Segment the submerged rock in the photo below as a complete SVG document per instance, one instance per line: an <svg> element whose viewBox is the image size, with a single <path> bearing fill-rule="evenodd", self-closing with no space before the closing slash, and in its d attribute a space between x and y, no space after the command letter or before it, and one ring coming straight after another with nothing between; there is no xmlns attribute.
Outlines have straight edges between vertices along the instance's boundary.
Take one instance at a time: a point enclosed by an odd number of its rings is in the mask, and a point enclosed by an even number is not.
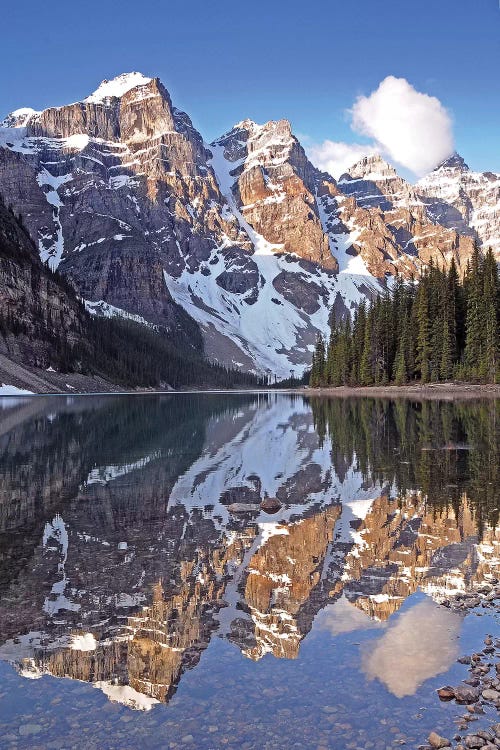
<svg viewBox="0 0 500 750"><path fill-rule="evenodd" d="M260 508L267 513L272 514L278 512L282 507L281 502L275 497L265 497L260 504Z"/></svg>
<svg viewBox="0 0 500 750"><path fill-rule="evenodd" d="M482 691L482 696L486 701L490 701L495 702L500 699L500 694L497 690L491 689L487 689Z"/></svg>

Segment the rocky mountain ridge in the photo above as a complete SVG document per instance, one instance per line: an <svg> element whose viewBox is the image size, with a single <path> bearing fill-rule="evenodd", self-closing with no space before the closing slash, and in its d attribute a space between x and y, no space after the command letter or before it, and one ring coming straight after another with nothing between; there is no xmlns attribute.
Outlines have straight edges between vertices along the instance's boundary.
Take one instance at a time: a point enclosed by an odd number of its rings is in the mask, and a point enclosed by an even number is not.
<svg viewBox="0 0 500 750"><path fill-rule="evenodd" d="M309 365L316 332L326 332L330 308L346 316L360 300L382 291L393 275L416 276L429 261L448 265L452 257L463 270L472 251L473 240L497 242L498 177L467 175L460 166L446 165L413 187L378 157L365 158L338 181L313 166L286 119L259 125L246 119L211 144L205 143L187 115L175 108L167 91L159 79L132 72L102 83L95 92L80 102L39 112L25 108L8 115L0 129L0 192L22 217L44 261L70 278L84 299L103 310L103 302L177 334L187 324L186 313L199 324L207 357L235 367L286 376ZM461 193L469 195L475 208L461 208ZM454 223L458 211L463 219Z"/></svg>

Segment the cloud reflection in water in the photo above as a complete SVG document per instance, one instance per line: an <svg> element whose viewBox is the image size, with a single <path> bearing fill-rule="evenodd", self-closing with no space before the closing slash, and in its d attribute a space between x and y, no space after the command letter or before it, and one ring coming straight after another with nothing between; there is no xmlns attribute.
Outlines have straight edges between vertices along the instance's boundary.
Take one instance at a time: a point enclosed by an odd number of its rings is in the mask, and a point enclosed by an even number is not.
<svg viewBox="0 0 500 750"><path fill-rule="evenodd" d="M362 655L362 670L370 680L379 679L393 695L399 698L415 694L419 686L428 679L448 670L459 655L459 644L458 639L462 622L462 616L436 604L429 600L425 600L399 615L395 623L389 626L380 638L365 645Z"/></svg>

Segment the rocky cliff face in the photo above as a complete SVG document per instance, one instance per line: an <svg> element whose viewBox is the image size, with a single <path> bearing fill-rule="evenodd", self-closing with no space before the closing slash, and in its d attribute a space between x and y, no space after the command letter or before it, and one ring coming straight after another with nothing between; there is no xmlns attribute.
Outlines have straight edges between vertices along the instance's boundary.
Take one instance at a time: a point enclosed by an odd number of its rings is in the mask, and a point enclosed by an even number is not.
<svg viewBox="0 0 500 750"><path fill-rule="evenodd" d="M224 232L237 238L238 234L210 204L220 196L213 175L206 167L207 151L187 116L173 108L169 95L158 80L132 75L116 80L113 87L103 85L86 101L30 115L24 122L24 127L5 130L0 190L23 217L27 227L38 242L41 258L71 278L85 299L96 301L102 300L170 328L182 326L185 316L172 300L165 283L164 273L176 274L186 262L198 268L201 259L207 257L213 244L210 233ZM20 161L22 176L19 180Z"/></svg>
<svg viewBox="0 0 500 750"><path fill-rule="evenodd" d="M178 111L160 80L133 73L105 82L83 101L38 112L23 108L6 117L0 130L0 192L22 217L44 260L70 278L86 301L109 304L177 334L189 329L189 315L199 325L208 357L235 366L287 376L308 366L317 331L326 332L329 309L346 316L360 300L380 292L391 274L417 275L431 259L442 265L454 258L462 268L470 255L475 227L483 227L481 237L496 242L498 191L497 177L449 177L449 166L437 171L429 183L413 188L377 157L363 160L338 182L312 165L286 119L259 125L247 119L208 146L185 113ZM446 193L451 178L469 198L456 198ZM458 224L451 219L459 214L464 216ZM432 179L442 186L434 191Z"/></svg>
<svg viewBox="0 0 500 750"><path fill-rule="evenodd" d="M42 265L32 241L24 227L4 205L0 202L0 353L42 369L57 364L64 355L64 348L85 342L86 312L64 282Z"/></svg>

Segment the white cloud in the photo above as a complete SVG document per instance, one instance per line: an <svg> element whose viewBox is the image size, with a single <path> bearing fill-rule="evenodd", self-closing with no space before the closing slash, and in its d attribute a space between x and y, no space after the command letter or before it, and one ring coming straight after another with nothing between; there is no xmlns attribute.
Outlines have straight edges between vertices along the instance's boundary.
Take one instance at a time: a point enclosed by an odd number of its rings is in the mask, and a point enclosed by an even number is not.
<svg viewBox="0 0 500 750"><path fill-rule="evenodd" d="M325 140L322 144L312 144L307 150L308 155L312 162L319 168L327 172L337 179L364 156L377 153L380 150L374 145L350 144L342 142L337 142L329 140Z"/></svg>
<svg viewBox="0 0 500 750"><path fill-rule="evenodd" d="M352 126L354 130L364 135L374 138L382 151L395 161L418 175L425 174L450 155L454 149L451 117L438 99L417 91L406 79L388 76L370 96L357 98L352 111Z"/></svg>
<svg viewBox="0 0 500 750"><path fill-rule="evenodd" d="M350 111L352 130L373 140L367 145L342 143L326 140L322 144L310 145L308 151L312 161L320 168L329 171L336 177L363 156L377 153L420 176L430 171L454 151L454 142L451 116L437 98L418 91L405 79L388 75L370 95L358 97Z"/></svg>

